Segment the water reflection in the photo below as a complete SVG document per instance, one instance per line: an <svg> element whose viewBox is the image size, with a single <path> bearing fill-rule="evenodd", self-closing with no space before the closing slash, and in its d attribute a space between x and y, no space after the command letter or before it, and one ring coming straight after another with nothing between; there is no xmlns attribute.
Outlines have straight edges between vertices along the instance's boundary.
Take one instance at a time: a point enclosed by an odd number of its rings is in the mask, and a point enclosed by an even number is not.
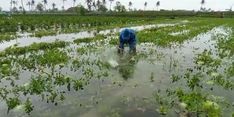
<svg viewBox="0 0 234 117"><path fill-rule="evenodd" d="M124 80L127 80L133 77L133 76L135 69L136 66L135 66L137 62L135 58L137 56L133 54L128 54L126 55L119 55L119 61L118 59L119 66L118 70Z"/></svg>

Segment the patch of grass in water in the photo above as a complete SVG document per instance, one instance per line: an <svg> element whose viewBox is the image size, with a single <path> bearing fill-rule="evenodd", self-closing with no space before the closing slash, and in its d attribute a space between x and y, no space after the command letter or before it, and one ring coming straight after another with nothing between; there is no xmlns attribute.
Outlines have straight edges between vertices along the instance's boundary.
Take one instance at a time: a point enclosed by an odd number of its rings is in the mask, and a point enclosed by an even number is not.
<svg viewBox="0 0 234 117"><path fill-rule="evenodd" d="M173 43L183 43L185 40L190 39L196 36L201 33L203 33L211 29L217 25L220 25L218 24L209 24L208 21L204 21L200 22L201 21L194 21L196 22L189 23L183 26L184 25L178 25L174 26L164 27L152 29L142 31L138 32L137 36L139 40L139 42L152 42L160 46L167 46L172 44ZM174 36L170 35L171 32L177 31L183 31L184 29L189 30L191 30L187 33L186 33Z"/></svg>
<svg viewBox="0 0 234 117"><path fill-rule="evenodd" d="M39 59L35 62L38 63L38 64L43 66L48 65L52 66L57 65L62 63L66 63L69 59L68 55L66 55L68 54L64 52L57 49L53 49L51 50L47 50L43 53L45 54L39 55L35 58Z"/></svg>
<svg viewBox="0 0 234 117"><path fill-rule="evenodd" d="M89 38L85 38L79 39L74 40L73 42L77 44L84 43L88 43L98 41L106 38L105 37L104 35L97 35L97 36Z"/></svg>
<svg viewBox="0 0 234 117"><path fill-rule="evenodd" d="M47 30L45 31L36 31L34 36L36 37L40 37L40 38L44 36L48 36L57 34L57 31L53 31Z"/></svg>
<svg viewBox="0 0 234 117"><path fill-rule="evenodd" d="M0 42L7 41L9 41L15 38L16 38L16 34L14 33L1 33L0 36Z"/></svg>
<svg viewBox="0 0 234 117"><path fill-rule="evenodd" d="M56 41L52 43L44 43L46 42L38 43L33 43L32 45L24 47L14 47L16 46L10 47L1 52L0 53L0 57L6 56L9 55L20 55L30 52L35 52L40 50L44 50L56 48L63 48L67 46L68 44L67 42L61 41Z"/></svg>

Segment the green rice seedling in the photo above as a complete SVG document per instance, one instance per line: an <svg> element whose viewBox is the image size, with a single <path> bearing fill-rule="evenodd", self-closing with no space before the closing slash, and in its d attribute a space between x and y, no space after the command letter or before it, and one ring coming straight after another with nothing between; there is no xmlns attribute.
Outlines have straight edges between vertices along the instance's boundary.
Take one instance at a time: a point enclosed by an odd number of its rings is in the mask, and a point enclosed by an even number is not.
<svg viewBox="0 0 234 117"><path fill-rule="evenodd" d="M97 36L89 38L77 39L73 41L73 42L77 44L84 43L88 43L98 41L106 38L105 37L104 35L97 35Z"/></svg>
<svg viewBox="0 0 234 117"><path fill-rule="evenodd" d="M69 59L69 56L65 52L58 49L50 49L52 50L47 50L41 55L39 55L36 57L37 59L36 63L39 65L46 66L46 65L49 66L53 66L58 65L62 63L66 63Z"/></svg>
<svg viewBox="0 0 234 117"><path fill-rule="evenodd" d="M51 31L47 30L45 31L36 31L34 35L35 37L39 37L40 38L44 36L48 36L57 34L57 31Z"/></svg>
<svg viewBox="0 0 234 117"><path fill-rule="evenodd" d="M9 112L9 111L13 109L22 103L21 102L19 99L20 98L14 97L16 98L10 98L6 100L6 103L8 107L8 114Z"/></svg>
<svg viewBox="0 0 234 117"><path fill-rule="evenodd" d="M0 57L11 55L22 55L26 53L33 52L38 52L40 50L44 50L56 48L63 48L67 46L68 44L67 42L61 41L56 41L52 43L44 43L46 42L38 43L33 43L32 45L24 47L10 47L5 49L4 51L0 52Z"/></svg>
<svg viewBox="0 0 234 117"><path fill-rule="evenodd" d="M31 101L30 101L28 97L26 101L24 104L24 111L29 114L33 111L34 106L33 106Z"/></svg>

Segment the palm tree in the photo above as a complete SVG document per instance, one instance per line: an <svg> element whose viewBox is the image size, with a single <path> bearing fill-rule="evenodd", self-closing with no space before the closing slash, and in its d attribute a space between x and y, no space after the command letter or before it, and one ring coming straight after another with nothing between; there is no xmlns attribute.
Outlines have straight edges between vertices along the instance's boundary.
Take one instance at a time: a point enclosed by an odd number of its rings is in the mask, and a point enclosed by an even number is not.
<svg viewBox="0 0 234 117"><path fill-rule="evenodd" d="M91 11L92 5L92 0L86 0L87 7L89 11Z"/></svg>
<svg viewBox="0 0 234 117"><path fill-rule="evenodd" d="M23 0L21 0L22 11L24 12L25 11L24 6Z"/></svg>
<svg viewBox="0 0 234 117"><path fill-rule="evenodd" d="M106 3L106 0L102 0L102 2L105 6Z"/></svg>
<svg viewBox="0 0 234 117"><path fill-rule="evenodd" d="M97 3L96 4L98 8L101 4L100 0L97 0Z"/></svg>
<svg viewBox="0 0 234 117"><path fill-rule="evenodd" d="M15 0L12 1L13 7L14 8L15 8L17 4L17 1Z"/></svg>
<svg viewBox="0 0 234 117"><path fill-rule="evenodd" d="M110 12L111 10L112 2L114 2L114 0L109 0L110 2Z"/></svg>
<svg viewBox="0 0 234 117"><path fill-rule="evenodd" d="M11 0L10 3L10 11L12 11L13 1L14 0Z"/></svg>
<svg viewBox="0 0 234 117"><path fill-rule="evenodd" d="M144 5L144 10L146 10L147 4L147 2L145 2Z"/></svg>
<svg viewBox="0 0 234 117"><path fill-rule="evenodd" d="M65 1L67 0L62 0L63 2L63 4L62 9L65 10Z"/></svg>
<svg viewBox="0 0 234 117"><path fill-rule="evenodd" d="M33 11L35 4L35 0L31 0L31 8Z"/></svg>
<svg viewBox="0 0 234 117"><path fill-rule="evenodd" d="M31 11L31 2L29 0L26 5L29 7L28 10Z"/></svg>
<svg viewBox="0 0 234 117"><path fill-rule="evenodd" d="M130 0L128 7L129 5L129 11L130 11L133 4Z"/></svg>
<svg viewBox="0 0 234 117"><path fill-rule="evenodd" d="M48 2L47 0L43 0L42 2L44 3L44 8L46 12L46 6Z"/></svg>
<svg viewBox="0 0 234 117"><path fill-rule="evenodd" d="M97 6L95 2L95 0L92 4L92 5L94 9L95 11L97 7Z"/></svg>
<svg viewBox="0 0 234 117"><path fill-rule="evenodd" d="M52 9L54 10L56 6L56 4L54 3L52 3Z"/></svg>
<svg viewBox="0 0 234 117"><path fill-rule="evenodd" d="M76 1L77 0L73 0L73 7L75 7Z"/></svg>
<svg viewBox="0 0 234 117"><path fill-rule="evenodd" d="M205 4L205 0L202 0L201 3L201 9L204 9L203 6Z"/></svg>
<svg viewBox="0 0 234 117"><path fill-rule="evenodd" d="M159 9L158 8L160 5L160 1L157 1L156 5L157 9L158 11Z"/></svg>

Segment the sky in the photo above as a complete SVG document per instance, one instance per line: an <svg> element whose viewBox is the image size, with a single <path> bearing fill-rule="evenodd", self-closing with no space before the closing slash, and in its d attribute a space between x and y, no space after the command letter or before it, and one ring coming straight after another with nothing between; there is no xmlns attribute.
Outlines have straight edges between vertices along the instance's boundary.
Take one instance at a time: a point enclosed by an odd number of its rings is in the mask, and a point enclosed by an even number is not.
<svg viewBox="0 0 234 117"><path fill-rule="evenodd" d="M159 9L176 10L199 10L201 6L201 0L159 0L160 2L161 4L159 8ZM205 3L204 7L209 8L216 11L230 9L232 5L233 7L232 11L233 9L234 11L234 0L205 0L206 3ZM146 8L146 10L155 10L156 8L156 3L158 0L119 0L115 0L112 6L114 6L116 2L117 1L119 1L128 8L128 5L129 1L131 1L133 4L132 8L140 9L144 9L144 3L147 2L148 4ZM51 8L52 7L52 3L56 3L56 7L60 9L62 8L62 0L46 0L48 1L48 5L47 8ZM9 10L10 6L10 0L0 0L0 7L4 10ZM73 2L73 0L66 0L65 3L65 9L66 9L72 6ZM85 5L85 0L77 0L77 3L75 4L80 4ZM26 6L26 2L30 0L23 0L25 1L25 6L24 4L26 11L28 8L28 6ZM18 6L20 6L21 5L20 0L18 0ZM43 1L41 0L35 0L36 2L37 3ZM107 6L109 9L109 1L107 0ZM99 0L101 1L103 0Z"/></svg>

